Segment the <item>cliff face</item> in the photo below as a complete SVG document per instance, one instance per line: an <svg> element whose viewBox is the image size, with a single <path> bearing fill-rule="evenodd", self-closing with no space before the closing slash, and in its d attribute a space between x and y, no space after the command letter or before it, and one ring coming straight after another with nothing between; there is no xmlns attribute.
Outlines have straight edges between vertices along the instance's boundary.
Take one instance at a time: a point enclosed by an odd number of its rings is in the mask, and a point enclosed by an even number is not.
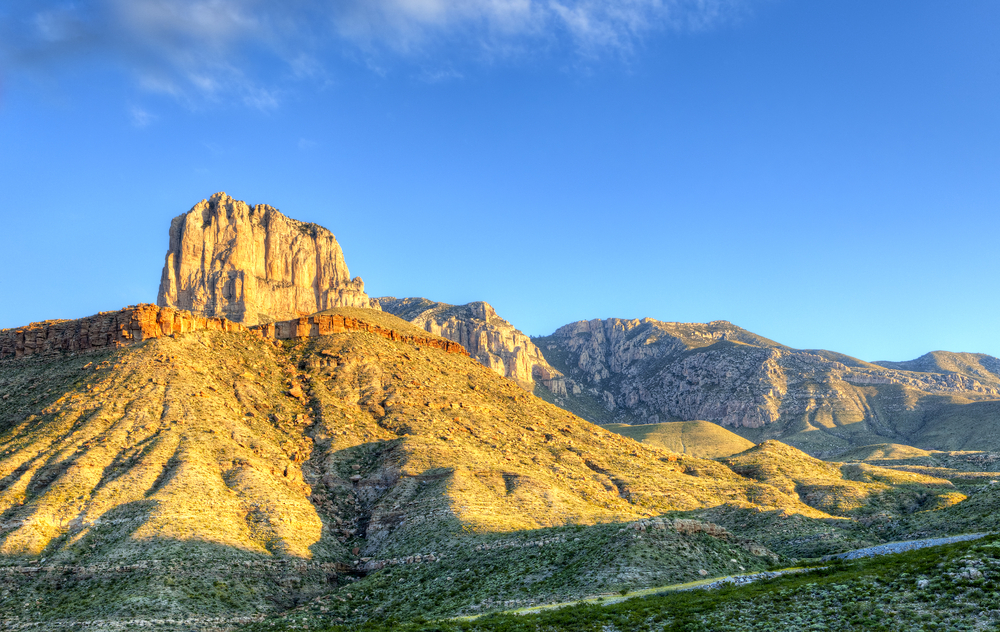
<svg viewBox="0 0 1000 632"><path fill-rule="evenodd" d="M157 303L161 306L183 309L213 317L222 317L249 325L292 318L336 307L379 308L366 294L360 277L351 279L342 251L333 234L323 227L291 219L268 205L251 206L220 192L196 205L188 212L173 219L170 229L170 242L161 279Z"/></svg>
<svg viewBox="0 0 1000 632"><path fill-rule="evenodd" d="M0 330L0 358L55 355L104 348L116 348L149 339L196 331L217 331L234 332L247 330L243 325L220 318L212 318L194 315L189 312L145 304L141 304L112 312L104 312L81 319L44 321L17 328Z"/></svg>
<svg viewBox="0 0 1000 632"><path fill-rule="evenodd" d="M475 302L459 306L440 303L421 298L407 298L384 297L377 299L383 310L411 322L429 332L459 343L478 361L500 375L513 380L527 390L533 390L535 383L540 383L554 393L565 393L562 375L547 362L539 349L532 343L531 339L505 320L497 315L492 306L484 302Z"/></svg>
<svg viewBox="0 0 1000 632"><path fill-rule="evenodd" d="M562 327L551 336L536 340L557 367L565 373L568 396L588 397L599 401L611 421L620 417L624 421L655 423L660 421L705 419L724 425L758 427L777 420L781 396L785 389L785 377L778 361L782 346L721 322L699 325L664 323L647 318L642 320L609 319L578 322ZM698 348L702 353L689 353Z"/></svg>
<svg viewBox="0 0 1000 632"><path fill-rule="evenodd" d="M564 326L550 336L534 339L551 363L565 375L566 396L555 402L596 422L652 423L679 420L709 420L734 429L755 440L778 437L819 454L832 454L855 445L865 445L890 438L907 440L925 432L945 409L953 416L966 403L1000 399L1000 377L988 371L946 370L940 364L920 367L931 371L913 371L910 363L897 363L899 368L871 363L828 351L792 349L722 321L704 324L668 323L646 318L642 320L615 319L584 321ZM976 366L992 366L993 358L977 358Z"/></svg>
<svg viewBox="0 0 1000 632"><path fill-rule="evenodd" d="M156 338L203 331L248 332L259 338L271 340L303 339L349 332L367 332L390 340L467 356L466 350L456 342L436 336L428 336L423 330L395 319L374 317L373 310L352 308L336 308L323 313L249 327L226 319L200 316L187 311L142 304L111 312L104 312L81 319L44 321L17 328L0 330L0 359L34 356L55 356L98 349L114 349ZM403 330L396 325L406 325Z"/></svg>

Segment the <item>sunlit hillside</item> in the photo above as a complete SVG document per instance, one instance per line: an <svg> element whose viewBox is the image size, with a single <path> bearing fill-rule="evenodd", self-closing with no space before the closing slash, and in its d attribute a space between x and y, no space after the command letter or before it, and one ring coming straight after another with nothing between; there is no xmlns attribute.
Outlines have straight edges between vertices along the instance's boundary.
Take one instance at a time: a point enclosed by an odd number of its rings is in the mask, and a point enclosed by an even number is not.
<svg viewBox="0 0 1000 632"><path fill-rule="evenodd" d="M0 409L0 561L4 586L0 606L30 620L71 622L89 618L138 622L163 617L219 617L228 621L287 612L309 602L314 614L358 622L390 611L398 615L476 613L496 609L768 567L783 554L824 554L874 540L854 519L906 502L916 485L932 497L953 498L951 482L919 474L892 474L875 467L829 465L773 441L715 462L611 433L539 399L461 353L357 331L286 341L265 340L249 332L194 331L115 350L3 360L0 371L4 394ZM740 443L722 431L696 425L679 433L687 452L717 451L720 433L729 446ZM337 311L404 335L424 332L386 313L346 308ZM784 529L766 533L746 520L786 520ZM788 544L818 537L808 548ZM706 437L715 447L697 446Z"/></svg>

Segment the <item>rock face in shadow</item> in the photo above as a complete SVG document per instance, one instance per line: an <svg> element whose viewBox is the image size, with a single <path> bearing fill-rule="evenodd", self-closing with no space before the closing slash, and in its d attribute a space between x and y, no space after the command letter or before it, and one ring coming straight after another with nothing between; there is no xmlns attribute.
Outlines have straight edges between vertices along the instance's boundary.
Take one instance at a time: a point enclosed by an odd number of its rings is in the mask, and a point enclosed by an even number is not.
<svg viewBox="0 0 1000 632"><path fill-rule="evenodd" d="M377 299L383 310L411 322L429 332L459 343L478 361L500 375L513 380L530 392L536 383L540 383L554 393L565 394L562 374L551 366L530 338L498 315L490 304L483 302L475 302L459 306L436 302L421 298L407 298L384 297Z"/></svg>
<svg viewBox="0 0 1000 632"><path fill-rule="evenodd" d="M252 206L220 192L172 220L170 230L170 242L161 279L157 302L160 306L187 310L211 317L222 317L248 325L284 320L337 307L379 308L367 295L360 277L351 278L340 247L333 234L323 227L289 218L274 208L264 204Z"/></svg>

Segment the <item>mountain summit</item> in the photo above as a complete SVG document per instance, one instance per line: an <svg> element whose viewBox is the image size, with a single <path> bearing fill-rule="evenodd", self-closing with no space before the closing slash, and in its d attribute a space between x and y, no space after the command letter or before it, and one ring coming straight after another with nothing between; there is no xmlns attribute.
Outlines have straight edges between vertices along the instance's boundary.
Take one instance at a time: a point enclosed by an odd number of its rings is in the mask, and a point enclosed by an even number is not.
<svg viewBox="0 0 1000 632"><path fill-rule="evenodd" d="M289 218L269 205L249 205L220 192L197 204L189 211L172 219L170 239L157 300L158 306L178 308L213 317L220 317L250 325L292 318L336 307L379 307L364 293L364 284L360 277L351 278L340 247L333 234L323 227Z"/></svg>

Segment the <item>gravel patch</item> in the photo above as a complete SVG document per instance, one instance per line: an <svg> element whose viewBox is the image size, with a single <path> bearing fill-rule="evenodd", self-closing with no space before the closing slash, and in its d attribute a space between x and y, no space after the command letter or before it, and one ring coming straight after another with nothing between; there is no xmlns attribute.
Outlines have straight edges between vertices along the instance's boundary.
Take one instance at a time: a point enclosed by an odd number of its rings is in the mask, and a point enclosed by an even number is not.
<svg viewBox="0 0 1000 632"><path fill-rule="evenodd" d="M928 547L981 538L990 534L986 533L977 533L950 537L932 538L890 543L823 557L822 560L843 559L856 559L881 555L893 554Z"/></svg>

